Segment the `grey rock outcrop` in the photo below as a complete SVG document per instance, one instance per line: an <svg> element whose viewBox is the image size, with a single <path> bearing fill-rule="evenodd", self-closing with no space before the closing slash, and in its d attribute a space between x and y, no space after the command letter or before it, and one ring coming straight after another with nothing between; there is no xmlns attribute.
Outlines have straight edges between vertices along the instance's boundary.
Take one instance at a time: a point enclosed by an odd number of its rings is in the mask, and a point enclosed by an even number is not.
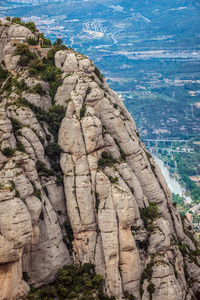
<svg viewBox="0 0 200 300"><path fill-rule="evenodd" d="M28 284L33 284L38 287L44 284L47 284L55 280L60 268L71 262L68 250L63 240L63 222L67 220L66 205L63 199L64 191L62 186L56 186L55 181L55 175L44 179L38 173L36 165L38 161L42 163L48 171L50 168L50 162L44 151L44 146L47 145L46 137L48 130L45 124L40 124L32 110L25 105L20 105L17 102L19 95L16 86L11 87L14 92L9 94L5 91L2 95L0 122L0 144L1 148L0 159L0 268L0 299L15 299L20 297L27 293L30 289ZM12 54L16 48L13 44L13 39L27 39L29 36L34 37L30 30L19 25L11 25L8 21L8 27L0 26L0 49L1 61L4 60L6 67L10 72L15 67L10 63L13 58ZM41 80L28 79L27 72L19 72L18 81L24 79L27 86L32 89L39 82L46 92L46 96L42 96L29 92L23 93L22 97L27 97L28 101L48 111L51 105L51 100L49 94L49 87L48 83ZM14 129L13 122L17 122L19 127ZM62 217L58 216L57 211L63 212ZM48 190L44 188L50 185L48 198ZM28 280L27 284L23 279L23 273L27 281ZM17 66L14 72L17 73ZM19 152L17 147L21 147Z"/></svg>
<svg viewBox="0 0 200 300"><path fill-rule="evenodd" d="M10 22L6 22L6 26L0 26L0 62L4 61L6 68L10 71L14 70L16 68L19 57L13 56L12 56L15 49L14 45L19 41L25 41L30 37L35 38L35 37L31 31L27 28L18 24L11 24Z"/></svg>
<svg viewBox="0 0 200 300"><path fill-rule="evenodd" d="M118 299L122 299L124 290L134 295L136 299L150 299L149 287L149 280L154 288L153 299L184 299L189 292L193 296L193 291L187 287L182 262L175 276L173 267L168 257L173 252L173 260L182 261L182 257L177 245L173 251L173 238L176 245L184 238L184 232L178 211L173 207L171 193L159 168L155 162L146 151L136 132L136 127L118 95L110 89L106 83L98 74L92 62L79 54L67 50L56 52L55 63L63 70L64 83L58 90L55 98L58 103L63 105L67 108L65 117L62 121L59 132L59 143L63 151L60 162L62 170L65 175L64 182L68 215L74 234L74 260L81 263L88 262L94 263L97 271L106 278L106 290L109 295L113 295ZM146 209L150 204L155 204L158 210L158 217L146 228L141 216L140 210ZM154 265L152 272L152 277L141 284L141 279L151 257ZM133 228L141 228L136 233ZM189 247L190 239L185 242ZM143 295L139 292L144 289ZM160 257L159 261L156 257Z"/></svg>
<svg viewBox="0 0 200 300"><path fill-rule="evenodd" d="M47 121L39 121L35 112L27 105L21 105L17 88L13 85L11 94L4 90L0 106L0 281L0 300L15 299L27 293L30 285L38 287L54 281L60 268L69 263L93 263L97 272L105 278L105 292L121 300L127 292L139 300L197 299L194 294L200 291L200 270L199 247L187 222L182 222L177 208L173 206L171 193L157 164L147 152L137 133L135 124L118 95L111 90L100 73L88 58L72 50L62 50L55 53L55 65L62 70L63 83L59 87L55 96L56 104L62 105L65 115L61 122L58 137L58 142L61 148L60 163L53 157L55 163L60 164L63 175L63 184L56 180L56 174L52 172L52 156L47 154L46 146L55 146L55 136L50 132ZM8 27L0 26L0 54L6 63L6 67L10 72L15 66L12 62L15 47L11 45L7 36L29 37L32 33L25 28L15 24ZM41 108L43 113L48 113L51 104L49 94L49 84L39 78L29 79L26 71L19 74L31 90L39 82L46 92L46 97L35 94L30 90L23 91L22 96L31 104ZM62 239L69 240L64 226L71 226L73 233L73 249L68 249ZM23 279L22 274L26 274L27 284ZM9 57L6 51L10 47Z"/></svg>

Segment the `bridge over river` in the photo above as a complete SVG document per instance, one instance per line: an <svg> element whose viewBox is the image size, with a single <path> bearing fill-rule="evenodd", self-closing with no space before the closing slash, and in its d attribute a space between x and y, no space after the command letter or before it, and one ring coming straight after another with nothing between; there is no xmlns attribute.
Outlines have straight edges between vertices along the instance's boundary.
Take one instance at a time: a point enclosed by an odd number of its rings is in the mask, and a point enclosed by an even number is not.
<svg viewBox="0 0 200 300"><path fill-rule="evenodd" d="M151 152L158 153L158 151L162 151L162 154L165 150L166 151L169 153L189 153L194 152L194 149L192 148L188 148L187 146L188 140L176 139L143 139L143 143L144 142L147 149ZM177 142L179 145L184 144L185 144L185 148L177 147ZM172 148L174 143L176 143L176 149L174 146L174 149ZM168 144L168 148L167 146Z"/></svg>
<svg viewBox="0 0 200 300"><path fill-rule="evenodd" d="M154 143L155 146L155 143L157 148L158 144L158 143L163 142L163 143L165 147L166 143L171 143L171 148L173 144L174 143L186 143L187 145L188 140L172 139L143 139L144 142L148 144L149 147L152 144L150 143Z"/></svg>

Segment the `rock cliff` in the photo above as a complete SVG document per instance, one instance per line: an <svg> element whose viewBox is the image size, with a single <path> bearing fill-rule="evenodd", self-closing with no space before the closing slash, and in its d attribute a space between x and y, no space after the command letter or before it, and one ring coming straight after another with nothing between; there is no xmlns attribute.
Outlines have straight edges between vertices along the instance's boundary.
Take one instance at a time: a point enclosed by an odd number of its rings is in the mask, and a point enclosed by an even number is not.
<svg viewBox="0 0 200 300"><path fill-rule="evenodd" d="M193 230L186 220L181 218L172 201L171 193L157 164L146 150L137 133L135 124L118 95L110 88L99 71L87 57L59 44L42 60L40 53L32 54L28 48L12 43L13 39L25 39L35 37L28 28L2 20L0 28L0 52L2 64L1 68L0 139L1 146L0 161L0 299L16 299L29 292L29 286L39 287L54 281L60 268L73 262L78 264L91 263L95 265L95 271L105 277L105 293L120 299L129 294L138 300L183 300L199 299L200 291L200 249L193 235ZM28 57L28 62L24 63L23 56Z"/></svg>

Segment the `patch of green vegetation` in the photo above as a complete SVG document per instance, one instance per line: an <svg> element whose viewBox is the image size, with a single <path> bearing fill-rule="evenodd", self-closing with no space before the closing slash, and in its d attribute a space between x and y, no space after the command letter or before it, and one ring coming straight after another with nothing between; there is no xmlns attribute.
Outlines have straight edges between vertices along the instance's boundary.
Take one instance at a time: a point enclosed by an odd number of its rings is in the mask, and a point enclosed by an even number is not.
<svg viewBox="0 0 200 300"><path fill-rule="evenodd" d="M68 265L59 271L58 277L55 283L41 288L33 293L24 298L28 300L51 299L55 299L56 298L60 300L65 299L72 299L74 298L78 300L115 300L115 297L111 296L111 297L106 296L103 292L103 286L104 280L102 276L95 273L94 265L90 264L91 263L87 263L81 266Z"/></svg>
<svg viewBox="0 0 200 300"><path fill-rule="evenodd" d="M94 73L95 73L99 80L103 83L104 79L103 75L101 73L97 67L95 67Z"/></svg>
<svg viewBox="0 0 200 300"><path fill-rule="evenodd" d="M92 87L88 86L86 92L86 96L90 93L92 89L90 88Z"/></svg>
<svg viewBox="0 0 200 300"><path fill-rule="evenodd" d="M146 253L148 251L149 243L149 234L144 240L138 241L137 240L137 245L139 249L143 249Z"/></svg>
<svg viewBox="0 0 200 300"><path fill-rule="evenodd" d="M15 151L15 150L12 149L8 147L4 148L2 151L1 149L2 154L9 158L13 156Z"/></svg>
<svg viewBox="0 0 200 300"><path fill-rule="evenodd" d="M190 249L188 245L183 243L184 242L179 241L178 247L181 252L183 256L189 258L190 261L195 263L196 265L200 267L200 263L199 265L197 258L198 257L200 256L200 251L198 242L194 239L194 237L192 233L189 234L188 230L187 232L185 232L188 236L193 242L194 244L197 248L194 250Z"/></svg>
<svg viewBox="0 0 200 300"><path fill-rule="evenodd" d="M27 23L22 22L20 17L13 17L11 23L19 24L20 25L26 27L31 30L32 33L36 32L37 29L34 22L32 21L30 21ZM8 18L10 18L9 16Z"/></svg>
<svg viewBox="0 0 200 300"><path fill-rule="evenodd" d="M148 159L148 160L152 158L152 156L149 152L145 150L146 155Z"/></svg>
<svg viewBox="0 0 200 300"><path fill-rule="evenodd" d="M34 46L38 44L37 39L35 38L29 37L27 41L28 45L33 45Z"/></svg>
<svg viewBox="0 0 200 300"><path fill-rule="evenodd" d="M137 245L139 249L144 249L146 253L148 251L149 243L149 239L150 235L158 228L152 223L157 219L160 218L160 215L159 215L157 206L153 203L150 203L150 204L148 207L140 209L140 215L144 222L144 227L145 227L147 231L147 235L145 239L140 241L137 241ZM133 235L134 235L134 230L132 231Z"/></svg>
<svg viewBox="0 0 200 300"><path fill-rule="evenodd" d="M48 117L47 122L49 126L49 131L53 134L55 142L59 141L58 140L58 133L60 126L61 122L65 115L65 111L66 111L64 107L60 105L54 105L52 106L51 106L48 113Z"/></svg>
<svg viewBox="0 0 200 300"><path fill-rule="evenodd" d="M19 81L18 82L17 78L13 78L12 85L12 86L16 86L17 88L20 92L27 91L29 88L25 82L25 79L23 78Z"/></svg>
<svg viewBox="0 0 200 300"><path fill-rule="evenodd" d="M19 65L24 66L29 66L29 76L38 77L43 80L48 81L50 89L49 92L54 105L54 99L57 89L62 83L62 74L61 69L55 66L54 56L57 51L67 49L64 45L57 45L53 46L51 50L48 53L46 59L45 57L41 60L37 55L32 53L29 49L28 44L19 44L15 50L14 55L20 55ZM45 95L45 92L39 83L32 89L41 95ZM44 35L40 35L40 39L41 37L46 45L44 46L49 46L50 40L44 38ZM39 40L36 42L32 38L29 43L38 43Z"/></svg>
<svg viewBox="0 0 200 300"><path fill-rule="evenodd" d="M181 198L179 194L176 194L172 193L172 196L173 202L179 205L184 205L184 199L182 197Z"/></svg>
<svg viewBox="0 0 200 300"><path fill-rule="evenodd" d="M144 223L144 227L148 230L148 226L153 223L156 219L160 218L160 216L158 212L158 209L156 205L157 204L151 203L150 204L148 207L140 209L140 213L142 220L143 218Z"/></svg>
<svg viewBox="0 0 200 300"><path fill-rule="evenodd" d="M44 144L44 140L45 141L43 137L39 134L38 134L37 130L36 130L33 128L30 129L36 134L36 135L42 144Z"/></svg>
<svg viewBox="0 0 200 300"><path fill-rule="evenodd" d="M28 283L29 277L27 272L23 272L23 280Z"/></svg>
<svg viewBox="0 0 200 300"><path fill-rule="evenodd" d="M126 161L126 155L122 149L119 143L115 137L114 141L115 139L115 144L116 144L119 150L121 155L121 159L124 161Z"/></svg>
<svg viewBox="0 0 200 300"><path fill-rule="evenodd" d="M40 44L41 48L51 47L52 45L51 40L46 38L45 37L43 33L39 33L37 36L37 42L39 45L39 40L42 39L41 43Z"/></svg>
<svg viewBox="0 0 200 300"><path fill-rule="evenodd" d="M34 191L34 195L41 200L41 190L39 189L35 189Z"/></svg>
<svg viewBox="0 0 200 300"><path fill-rule="evenodd" d="M12 90L12 76L9 76L3 86L1 90L2 95L4 92L7 92L8 95L11 94Z"/></svg>
<svg viewBox="0 0 200 300"><path fill-rule="evenodd" d="M16 134L16 131L23 128L23 126L21 122L17 119L11 117L9 118L12 124L12 129L14 134Z"/></svg>
<svg viewBox="0 0 200 300"><path fill-rule="evenodd" d="M55 174L53 169L47 169L45 163L44 163L39 160L37 160L36 164L36 168L40 176L41 175L47 177L54 176Z"/></svg>
<svg viewBox="0 0 200 300"><path fill-rule="evenodd" d="M150 300L152 300L152 298L153 300L152 295L155 291L155 286L151 281L147 287L147 290L150 294Z"/></svg>
<svg viewBox="0 0 200 300"><path fill-rule="evenodd" d="M47 122L49 126L48 128L54 137L54 142L48 144L45 148L45 152L48 156L50 160L51 165L51 169L47 169L44 163L38 161L36 164L37 170L38 168L39 175L48 177L56 175L56 184L60 185L63 181L63 177L61 169L59 164L59 160L61 151L61 149L57 142L58 140L58 131L60 127L61 121L65 115L65 108L59 105L55 105L51 106L48 112L35 105L31 103L25 98L19 97L17 103L17 104L26 106L30 108L35 114L38 120ZM14 124L15 131L21 128L18 120L14 119L12 121ZM44 142L43 138L39 135L33 130L41 141L42 143Z"/></svg>
<svg viewBox="0 0 200 300"><path fill-rule="evenodd" d="M114 183L118 183L118 179L116 176L115 178L109 175L108 174L108 178L110 182L114 184Z"/></svg>
<svg viewBox="0 0 200 300"><path fill-rule="evenodd" d="M20 44L18 44L15 51L14 50L14 55L19 55L20 57L18 63L21 66L27 66L29 65L31 61L36 55L33 54L29 49L28 45L24 43Z"/></svg>
<svg viewBox="0 0 200 300"><path fill-rule="evenodd" d="M20 194L18 190L16 190L16 192L15 197L20 198Z"/></svg>
<svg viewBox="0 0 200 300"><path fill-rule="evenodd" d="M140 283L143 284L145 279L147 279L147 280L149 283L152 277L153 271L153 267L155 264L155 262L153 261L149 263L148 263L146 267L143 272L142 276L141 277Z"/></svg>
<svg viewBox="0 0 200 300"><path fill-rule="evenodd" d="M119 162L115 159L109 154L105 151L103 151L101 157L98 162L98 166L101 167L105 168L107 166L112 166L116 163Z"/></svg>
<svg viewBox="0 0 200 300"><path fill-rule="evenodd" d="M55 57L56 52L61 50L65 50L69 49L64 45L61 44L57 45L53 45L52 49L48 52L47 57L47 61L48 59L49 63L55 65L54 57ZM46 61L45 59L44 61Z"/></svg>
<svg viewBox="0 0 200 300"><path fill-rule="evenodd" d="M131 230L136 231L136 232L140 230L142 228L140 226L136 226L132 225L131 228Z"/></svg>
<svg viewBox="0 0 200 300"><path fill-rule="evenodd" d="M5 71L1 65L0 66L0 87L1 87L3 82L8 78L9 74L9 73L6 69Z"/></svg>
<svg viewBox="0 0 200 300"><path fill-rule="evenodd" d="M83 103L82 107L80 111L80 119L81 119L85 116L86 108L86 103Z"/></svg>
<svg viewBox="0 0 200 300"><path fill-rule="evenodd" d="M125 299L130 300L136 300L135 296L134 296L127 291L124 292Z"/></svg>
<svg viewBox="0 0 200 300"><path fill-rule="evenodd" d="M63 106L59 105L52 105L49 110L48 112L33 104L23 97L19 97L17 102L22 105L28 106L35 114L37 119L40 121L44 121L48 123L49 127L49 131L53 134L55 142L59 141L58 140L58 133L62 119L64 118L66 109Z"/></svg>
<svg viewBox="0 0 200 300"><path fill-rule="evenodd" d="M95 194L95 199L96 197L95 208L96 212L98 212L100 202L98 193L96 191Z"/></svg>
<svg viewBox="0 0 200 300"><path fill-rule="evenodd" d="M45 152L48 156L49 157L54 160L54 161L59 159L60 157L61 149L58 143L54 142L55 143L49 143L45 148Z"/></svg>
<svg viewBox="0 0 200 300"><path fill-rule="evenodd" d="M46 81L48 81L50 89L49 92L50 95L52 100L52 104L54 104L54 98L58 88L62 83L62 78L61 73L62 75L61 69L56 67L55 65L49 64L49 61L46 61L44 58L43 61L45 68L43 72L42 73L42 79ZM50 49L49 53L51 51ZM44 63L45 61L46 63L46 64Z"/></svg>
<svg viewBox="0 0 200 300"><path fill-rule="evenodd" d="M71 254L73 249L73 244L72 244L74 237L72 228L70 224L71 223L69 223L65 221L64 221L63 225L65 229L66 233L67 234L63 236L63 240L65 243L67 247L70 252Z"/></svg>
<svg viewBox="0 0 200 300"><path fill-rule="evenodd" d="M37 83L33 88L34 92L35 92L41 96L44 96L46 93L41 84L39 83Z"/></svg>
<svg viewBox="0 0 200 300"><path fill-rule="evenodd" d="M40 214L40 219L43 220L44 220L44 212L42 210Z"/></svg>
<svg viewBox="0 0 200 300"><path fill-rule="evenodd" d="M34 193L33 194L38 198L41 200L42 200L41 197L41 190L39 189L37 189L36 184L32 181L31 180L32 187L33 185Z"/></svg>
<svg viewBox="0 0 200 300"><path fill-rule="evenodd" d="M10 182L13 189L15 188L15 184L13 180L9 180L9 182Z"/></svg>
<svg viewBox="0 0 200 300"><path fill-rule="evenodd" d="M17 104L29 107L34 113L36 117L38 120L39 121L46 121L47 123L48 117L48 113L44 110L41 109L41 107L39 107L31 103L25 98L19 97L16 103Z"/></svg>

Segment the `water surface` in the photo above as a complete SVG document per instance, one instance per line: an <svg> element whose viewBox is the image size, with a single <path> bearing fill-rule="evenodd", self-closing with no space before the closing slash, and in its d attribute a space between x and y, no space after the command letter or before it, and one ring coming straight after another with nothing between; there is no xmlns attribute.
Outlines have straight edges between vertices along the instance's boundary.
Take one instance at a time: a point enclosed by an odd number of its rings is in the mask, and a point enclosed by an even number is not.
<svg viewBox="0 0 200 300"><path fill-rule="evenodd" d="M153 154L152 155L152 156L159 166L172 193L178 194L186 199L188 203L191 203L192 201L191 196L190 198L189 194L183 186L177 181L175 177L170 174L169 171L164 163L157 155Z"/></svg>

